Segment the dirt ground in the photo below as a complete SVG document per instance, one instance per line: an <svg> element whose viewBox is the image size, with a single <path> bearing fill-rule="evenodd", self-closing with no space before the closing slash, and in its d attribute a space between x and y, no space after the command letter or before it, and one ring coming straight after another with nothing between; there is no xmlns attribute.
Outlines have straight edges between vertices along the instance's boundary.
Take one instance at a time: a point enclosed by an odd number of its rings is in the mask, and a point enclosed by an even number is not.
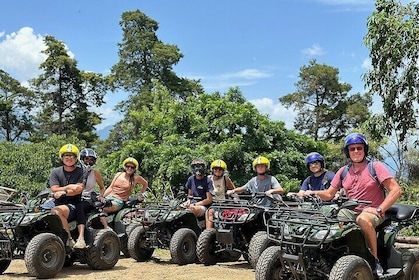
<svg viewBox="0 0 419 280"><path fill-rule="evenodd" d="M156 280L184 280L189 279L212 280L235 279L246 280L255 279L254 271L247 262L241 259L237 262L223 263L212 266L205 266L201 264L192 264L181 266L170 263L170 253L166 250L156 250L151 261L145 262L138 262L133 259L121 257L113 269L102 271L90 269L87 265L78 263L71 267L64 267L62 270L54 279L83 279L94 280L133 279ZM13 279L17 280L32 279L36 279L28 275L24 260L13 260L11 264L0 279Z"/></svg>

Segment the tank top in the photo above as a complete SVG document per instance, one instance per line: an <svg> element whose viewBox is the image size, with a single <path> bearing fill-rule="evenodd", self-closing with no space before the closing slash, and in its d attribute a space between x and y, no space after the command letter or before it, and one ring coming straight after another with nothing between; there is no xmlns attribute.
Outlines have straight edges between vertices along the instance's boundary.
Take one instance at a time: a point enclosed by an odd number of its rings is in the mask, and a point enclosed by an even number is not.
<svg viewBox="0 0 419 280"><path fill-rule="evenodd" d="M216 179L215 176L211 175L210 176L211 180L213 181L215 197L214 195L213 200L223 200L227 197L225 197L226 189L226 180L224 176L221 177Z"/></svg>
<svg viewBox="0 0 419 280"><path fill-rule="evenodd" d="M82 198L85 199L90 199L90 194L95 190L96 184L96 180L94 170L91 170L87 178L86 184L83 190L82 194Z"/></svg>

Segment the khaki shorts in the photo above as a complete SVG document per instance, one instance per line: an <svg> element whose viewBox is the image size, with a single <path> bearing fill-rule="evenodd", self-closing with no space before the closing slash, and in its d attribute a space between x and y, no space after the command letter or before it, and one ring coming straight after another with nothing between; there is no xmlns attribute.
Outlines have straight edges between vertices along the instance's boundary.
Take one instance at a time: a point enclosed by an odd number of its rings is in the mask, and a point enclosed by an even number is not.
<svg viewBox="0 0 419 280"><path fill-rule="evenodd" d="M338 214L339 219L340 218L344 218L356 221L357 216L360 216L358 215L362 213L360 212L358 212L347 209L341 209ZM379 225L384 221L384 217L380 217L375 215L371 213L365 212L361 212L371 217L372 222L375 229L378 225Z"/></svg>

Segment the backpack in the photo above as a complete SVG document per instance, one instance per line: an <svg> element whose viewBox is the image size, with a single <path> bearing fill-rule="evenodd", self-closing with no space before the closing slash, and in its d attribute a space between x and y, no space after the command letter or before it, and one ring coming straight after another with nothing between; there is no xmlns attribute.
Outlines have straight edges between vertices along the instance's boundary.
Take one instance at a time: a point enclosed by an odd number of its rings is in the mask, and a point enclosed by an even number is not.
<svg viewBox="0 0 419 280"><path fill-rule="evenodd" d="M378 182L380 187L384 189L384 188L379 181L374 168L374 161L369 159L367 159L368 161L367 167L371 177L377 182ZM346 176L348 172L350 167L351 167L352 163L351 163L347 165L346 165L344 169L341 174L340 178L342 182Z"/></svg>
<svg viewBox="0 0 419 280"><path fill-rule="evenodd" d="M330 187L330 183L329 176L332 172L327 170L326 171L322 180L320 184L324 186L324 189L328 189ZM310 190L312 189L311 184L311 179L313 175L312 175L308 177L308 183L307 181L308 190Z"/></svg>

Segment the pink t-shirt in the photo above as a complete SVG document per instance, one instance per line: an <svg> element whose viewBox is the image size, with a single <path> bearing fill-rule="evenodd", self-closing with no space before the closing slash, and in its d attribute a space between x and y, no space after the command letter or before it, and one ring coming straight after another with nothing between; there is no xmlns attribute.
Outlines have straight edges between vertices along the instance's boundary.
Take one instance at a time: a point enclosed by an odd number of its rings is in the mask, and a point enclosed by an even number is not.
<svg viewBox="0 0 419 280"><path fill-rule="evenodd" d="M369 201L373 202L370 205L359 207L355 210L360 211L365 207L378 207L385 198L383 188L379 186L385 180L393 177L384 165L380 162L374 162L373 165L377 177L379 182L376 181L371 175L368 169L368 161L365 161L362 167L355 174L353 167L351 165L342 183L341 174L346 167L347 166L342 167L338 170L331 183L331 187L339 188L342 184L346 192L347 198Z"/></svg>

